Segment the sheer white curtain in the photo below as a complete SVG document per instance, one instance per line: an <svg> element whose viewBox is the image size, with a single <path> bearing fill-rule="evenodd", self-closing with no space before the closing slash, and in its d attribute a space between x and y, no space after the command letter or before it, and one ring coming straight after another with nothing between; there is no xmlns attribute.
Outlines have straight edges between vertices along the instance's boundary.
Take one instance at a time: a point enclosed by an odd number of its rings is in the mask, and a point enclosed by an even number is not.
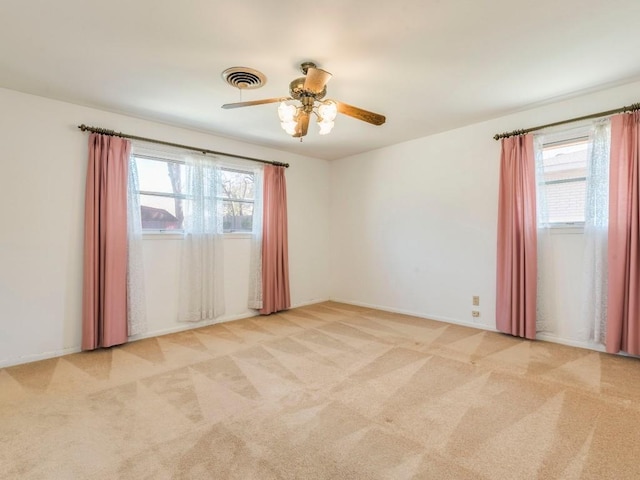
<svg viewBox="0 0 640 480"><path fill-rule="evenodd" d="M538 229L538 287L537 310L537 332L555 335L561 330L572 332L573 341L603 343L606 319L607 285L608 192L609 177L610 119L602 119L590 124L545 131L535 137ZM556 277L558 256L561 250L556 251L558 239L552 236L552 225L549 221L543 163L543 146L562 142L576 138L583 138L589 136L587 159L583 262L584 268L579 323L571 328L562 327L559 323L567 320L558 316L561 304L565 300L557 295L560 290Z"/></svg>
<svg viewBox="0 0 640 480"><path fill-rule="evenodd" d="M553 259L554 253L552 240L550 236L550 225L547 206L543 159L543 146L545 141L549 141L547 136L541 134L534 136L534 147L536 167L536 187L537 239L537 292L536 315L536 331L542 333L557 333L557 317L553 314L557 310L556 279L553 273L554 265Z"/></svg>
<svg viewBox="0 0 640 480"><path fill-rule="evenodd" d="M189 155L185 157L186 168L184 221L184 235L182 246L179 303L179 320L190 322L214 319L224 313L223 218L221 205L218 201L220 184L220 168L216 161L205 156Z"/></svg>
<svg viewBox="0 0 640 480"><path fill-rule="evenodd" d="M582 339L598 343L604 343L604 338L607 313L607 300L608 278L607 261L609 194L610 119L602 119L595 123L590 134L590 141L588 154L584 233L585 237L585 253L584 257L585 273L584 302L584 315L585 322L580 332Z"/></svg>
<svg viewBox="0 0 640 480"><path fill-rule="evenodd" d="M558 313L562 310L561 305L565 299L560 297L557 292L561 291L557 274L557 261L562 250L562 246L558 245L557 238L553 234L555 225L550 222L547 198L547 186L544 174L544 165L543 150L545 145L553 146L574 139L588 137L591 128L590 124L580 124L569 127L565 126L545 130L534 137L534 149L536 157L536 181L538 236L538 265L537 316L537 332L556 335L562 330L568 330L561 326L559 322L567 321L565 318L560 318Z"/></svg>
<svg viewBox="0 0 640 480"><path fill-rule="evenodd" d="M263 207L263 169L262 165L257 165L252 168L254 179L254 197L253 218L251 240L248 304L249 308L257 309L261 309L263 305L262 296L262 265Z"/></svg>
<svg viewBox="0 0 640 480"><path fill-rule="evenodd" d="M138 192L139 188L137 164L132 154L129 160L129 170L127 204L128 212L127 222L128 244L127 298L127 309L128 335L130 336L146 332L147 327L146 320L146 308L143 257L141 212Z"/></svg>

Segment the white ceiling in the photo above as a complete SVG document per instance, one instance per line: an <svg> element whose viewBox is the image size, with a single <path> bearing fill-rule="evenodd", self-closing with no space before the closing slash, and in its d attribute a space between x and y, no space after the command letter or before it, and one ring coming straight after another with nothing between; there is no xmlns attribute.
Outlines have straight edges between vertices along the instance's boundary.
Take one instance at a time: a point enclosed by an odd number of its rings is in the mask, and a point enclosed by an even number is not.
<svg viewBox="0 0 640 480"><path fill-rule="evenodd" d="M7 88L173 124L314 157L334 159L481 121L564 97L640 79L640 0L349 0L301 1L279 0L112 0L108 1L66 0L2 0L0 19L0 86ZM242 91L242 101L288 95L288 82L301 75L297 67L304 60L314 60L318 66L333 73L326 96L387 116L386 125L375 126L340 115L331 135L319 136L313 124L302 143L286 135L279 125L276 103L223 111L221 104L240 101L240 92L223 82L220 72L231 66L252 67L264 73L268 80L264 88Z"/></svg>

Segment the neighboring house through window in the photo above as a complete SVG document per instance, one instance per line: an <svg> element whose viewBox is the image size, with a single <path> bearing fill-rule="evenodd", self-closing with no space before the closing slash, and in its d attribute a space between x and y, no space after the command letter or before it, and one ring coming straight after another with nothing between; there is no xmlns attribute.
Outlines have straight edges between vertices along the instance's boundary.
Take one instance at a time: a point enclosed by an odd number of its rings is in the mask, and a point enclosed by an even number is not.
<svg viewBox="0 0 640 480"><path fill-rule="evenodd" d="M538 188L544 188L543 196L545 204L537 207L545 209L546 223L552 226L580 226L584 224L585 218L585 206L587 175L587 158L589 146L589 139L587 134L567 139L549 142L543 142L542 149L542 172L539 171Z"/></svg>

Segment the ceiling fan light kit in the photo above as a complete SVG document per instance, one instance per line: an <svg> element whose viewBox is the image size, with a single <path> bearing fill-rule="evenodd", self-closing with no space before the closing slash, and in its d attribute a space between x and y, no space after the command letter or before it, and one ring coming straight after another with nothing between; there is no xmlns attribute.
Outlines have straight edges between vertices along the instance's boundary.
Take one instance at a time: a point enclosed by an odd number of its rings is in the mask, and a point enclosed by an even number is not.
<svg viewBox="0 0 640 480"><path fill-rule="evenodd" d="M334 126L334 121L337 114L337 105L331 100L320 102L316 109L312 104L311 111L307 112L304 106L297 106L281 102L278 108L278 114L281 122L281 126L287 134L294 136L301 131L298 127L301 116L307 115L311 113L315 114L318 120L317 123L319 127L319 135L329 134Z"/></svg>
<svg viewBox="0 0 640 480"><path fill-rule="evenodd" d="M385 116L355 107L331 99L323 100L326 95L326 86L333 74L316 67L313 62L303 62L300 67L301 71L306 76L297 78L290 83L289 89L290 97L282 97L253 101L241 102L222 105L222 108L226 109L280 102L278 113L282 127L286 133L296 138L301 138L307 135L309 121L312 114L316 116L320 135L328 134L332 130L337 112L375 125L382 125L386 120ZM298 105L287 104L286 101L298 101Z"/></svg>

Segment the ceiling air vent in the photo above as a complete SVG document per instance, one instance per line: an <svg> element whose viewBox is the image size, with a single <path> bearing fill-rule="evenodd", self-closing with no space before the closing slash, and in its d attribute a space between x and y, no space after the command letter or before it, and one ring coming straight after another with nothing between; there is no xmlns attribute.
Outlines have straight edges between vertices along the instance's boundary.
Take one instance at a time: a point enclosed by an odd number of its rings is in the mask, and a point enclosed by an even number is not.
<svg viewBox="0 0 640 480"><path fill-rule="evenodd" d="M254 69L245 67L231 67L222 72L222 77L227 83L235 88L242 89L254 89L262 87L266 82L266 76L262 73Z"/></svg>

